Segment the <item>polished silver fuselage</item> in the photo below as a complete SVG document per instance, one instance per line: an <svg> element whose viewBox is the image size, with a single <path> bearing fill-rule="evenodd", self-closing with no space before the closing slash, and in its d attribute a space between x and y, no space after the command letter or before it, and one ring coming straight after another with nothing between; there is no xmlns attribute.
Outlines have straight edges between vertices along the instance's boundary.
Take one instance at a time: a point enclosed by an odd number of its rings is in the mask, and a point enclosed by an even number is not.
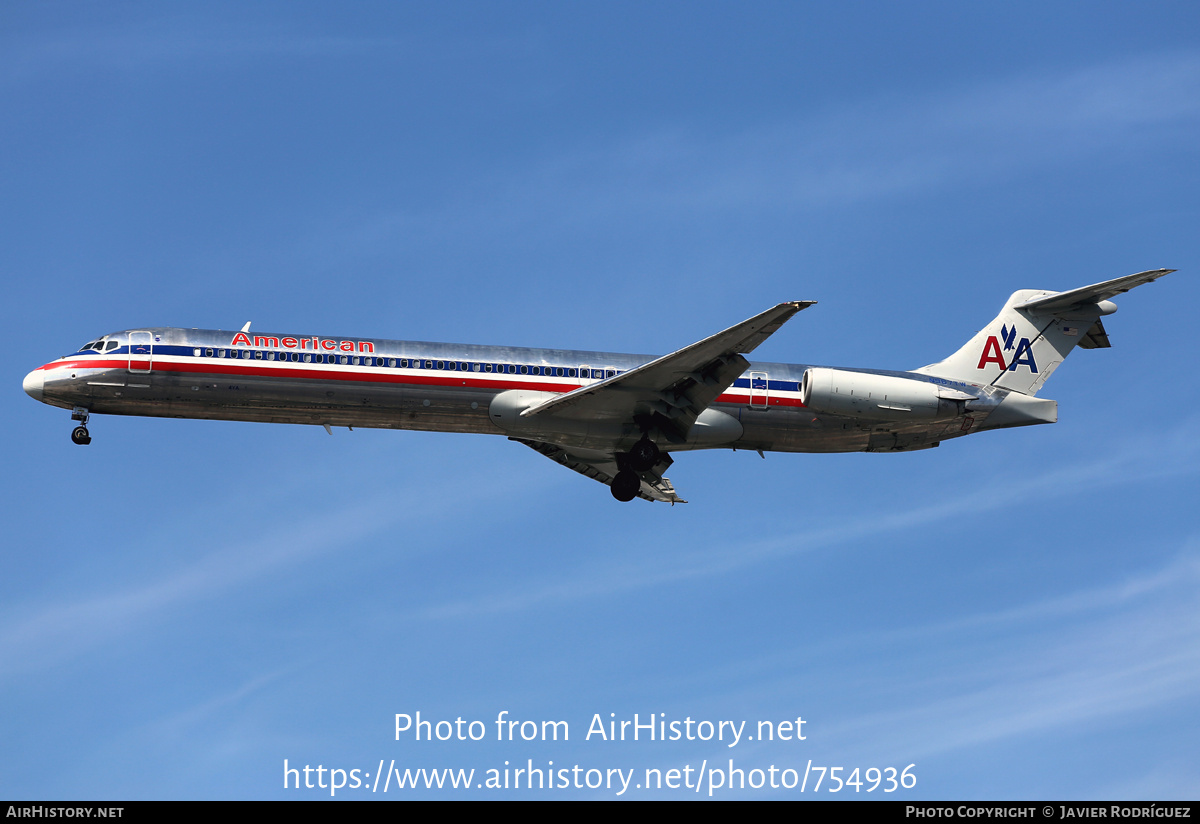
<svg viewBox="0 0 1200 824"><path fill-rule="evenodd" d="M294 336L173 328L149 328L106 335L107 352L81 351L41 367L41 401L60 407L82 409L92 413L511 435L489 418L489 407L496 396L511 389L562 394L648 363L654 356L552 349L539 349L334 337ZM711 447L802 452L904 451L931 447L943 440L977 431L1006 392L973 386L979 395L971 413L922 421L874 421L812 412L800 401L800 383L807 365L754 362L711 406L740 423L740 436L718 443L700 441L663 445L669 451ZM910 373L858 370L867 373L946 383ZM590 444L580 435L573 446L611 448L613 443ZM632 444L641 434L630 421L627 440Z"/></svg>

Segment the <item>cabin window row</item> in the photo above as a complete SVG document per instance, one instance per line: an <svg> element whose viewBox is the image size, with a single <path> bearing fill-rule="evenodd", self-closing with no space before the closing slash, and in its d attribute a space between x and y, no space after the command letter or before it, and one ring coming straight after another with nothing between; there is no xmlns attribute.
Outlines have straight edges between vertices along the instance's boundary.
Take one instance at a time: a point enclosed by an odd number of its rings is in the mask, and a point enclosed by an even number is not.
<svg viewBox="0 0 1200 824"><path fill-rule="evenodd" d="M193 350L195 356L235 359L248 359L305 363L317 363L343 365L485 373L514 374L539 376L602 379L614 377L620 371L612 369L595 369L587 367L563 367L473 362L450 360L417 359L292 352L280 352L245 349L197 348Z"/></svg>

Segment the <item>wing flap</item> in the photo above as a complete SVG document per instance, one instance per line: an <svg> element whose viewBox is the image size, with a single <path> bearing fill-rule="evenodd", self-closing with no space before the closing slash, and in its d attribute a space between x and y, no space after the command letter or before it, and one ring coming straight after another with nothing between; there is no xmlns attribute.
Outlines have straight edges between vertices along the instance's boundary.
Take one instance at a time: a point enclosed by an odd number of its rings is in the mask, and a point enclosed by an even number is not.
<svg viewBox="0 0 1200 824"><path fill-rule="evenodd" d="M509 438L529 447L565 467L608 486L609 487L619 470L614 454L582 450L569 450L550 443L519 438ZM657 471L660 466L664 471L672 462L668 456L652 470L640 473L641 485L639 497L651 501L660 501L673 504L688 502L677 495L671 482Z"/></svg>

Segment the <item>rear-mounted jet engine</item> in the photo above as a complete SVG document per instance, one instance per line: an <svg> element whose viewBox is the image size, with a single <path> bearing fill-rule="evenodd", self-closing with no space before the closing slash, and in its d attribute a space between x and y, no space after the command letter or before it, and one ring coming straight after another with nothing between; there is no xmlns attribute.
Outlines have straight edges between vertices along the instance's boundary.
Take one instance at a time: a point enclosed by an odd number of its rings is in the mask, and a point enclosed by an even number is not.
<svg viewBox="0 0 1200 824"><path fill-rule="evenodd" d="M930 382L891 376L826 368L809 368L804 373L801 388L801 402L813 412L890 421L921 419L951 418L962 413L965 402L979 397Z"/></svg>

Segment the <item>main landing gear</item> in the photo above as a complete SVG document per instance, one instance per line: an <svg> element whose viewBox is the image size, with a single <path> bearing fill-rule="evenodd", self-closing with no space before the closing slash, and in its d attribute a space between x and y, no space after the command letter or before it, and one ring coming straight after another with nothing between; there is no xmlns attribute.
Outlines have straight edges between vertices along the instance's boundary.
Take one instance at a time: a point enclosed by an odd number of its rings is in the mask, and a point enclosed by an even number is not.
<svg viewBox="0 0 1200 824"><path fill-rule="evenodd" d="M629 451L628 456L630 468L637 472L647 471L657 464L661 459L661 452L655 443L646 437L642 437Z"/></svg>
<svg viewBox="0 0 1200 824"><path fill-rule="evenodd" d="M618 501L625 502L632 501L640 493L641 479L639 473L649 471L662 460L662 453L655 443L644 435L624 456L618 456L618 463L621 469L614 478L610 486L612 494Z"/></svg>
<svg viewBox="0 0 1200 824"><path fill-rule="evenodd" d="M637 473L627 469L618 472L611 484L611 493L616 500L627 503L637 497L641 484L641 480Z"/></svg>
<svg viewBox="0 0 1200 824"><path fill-rule="evenodd" d="M75 407L72 412L72 420L80 421L80 425L75 427L71 434L71 440L78 445L85 445L90 444L91 438L86 425L89 417L89 413L87 409L80 407Z"/></svg>

